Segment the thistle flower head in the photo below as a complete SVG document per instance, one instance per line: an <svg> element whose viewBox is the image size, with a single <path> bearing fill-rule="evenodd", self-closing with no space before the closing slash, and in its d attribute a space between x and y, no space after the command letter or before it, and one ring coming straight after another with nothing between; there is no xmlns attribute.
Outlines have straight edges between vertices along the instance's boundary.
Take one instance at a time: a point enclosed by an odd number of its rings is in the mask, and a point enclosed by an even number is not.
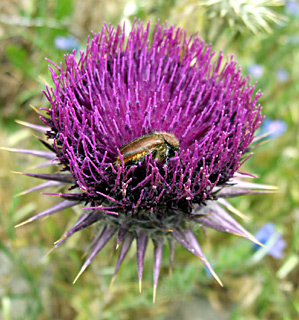
<svg viewBox="0 0 299 320"><path fill-rule="evenodd" d="M26 223L75 205L83 205L83 213L75 224L55 244L56 248L74 233L95 223L103 226L92 242L90 253L79 274L80 275L111 238L116 234L117 247L121 244L114 277L117 273L134 239L137 239L137 254L138 276L141 285L144 257L148 241L152 239L154 246L154 289L157 285L165 238L170 243L172 264L175 241L200 258L216 279L220 282L204 255L192 229L202 226L239 235L254 241L253 237L233 218L228 214L227 209L239 214L224 198L251 192L259 186L239 180L238 169L248 157L249 146L261 121L261 107L256 103L261 93L253 94L254 89L242 75L233 58L225 62L222 54L217 55L196 36L187 37L183 29L156 24L151 33L150 24L144 25L138 21L133 27L126 40L124 28L104 25L100 33L91 35L85 51L81 52L77 61L74 53L65 56L65 66L52 64L50 68L54 85L46 88L45 94L50 104L41 118L46 126L26 125L45 133L47 138L41 142L50 150L46 152L34 150L13 150L32 154L49 159L60 171L55 174L26 174L37 178L46 179L45 183L27 191L34 191L42 188L69 185L67 193L53 193L62 198L61 202L29 219Z"/></svg>

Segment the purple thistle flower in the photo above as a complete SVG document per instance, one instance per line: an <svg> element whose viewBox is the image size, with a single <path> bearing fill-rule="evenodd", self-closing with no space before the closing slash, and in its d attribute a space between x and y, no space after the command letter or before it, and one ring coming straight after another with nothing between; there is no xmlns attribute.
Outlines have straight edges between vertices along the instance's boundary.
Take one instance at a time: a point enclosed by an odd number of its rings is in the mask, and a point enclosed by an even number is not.
<svg viewBox="0 0 299 320"><path fill-rule="evenodd" d="M260 93L253 95L254 87L250 86L248 78L243 78L233 57L224 63L222 54L215 58L211 48L205 44L196 36L187 37L186 32L179 28L156 24L151 34L149 22L146 26L139 22L134 25L127 39L123 28L104 25L101 32L92 36L88 41L86 52L80 52L79 62L75 60L74 52L65 56L65 67L52 63L53 67L49 67L54 84L53 88L47 87L44 93L50 105L40 117L46 127L24 124L45 134L48 139L40 141L50 150L47 152L17 149L12 150L42 157L48 160L60 170L55 174L23 174L45 180L42 184L24 192L59 186L71 186L66 193L49 193L60 197L62 201L19 225L47 216L69 207L84 204L83 213L75 224L55 244L56 248L76 232L95 223L101 224L102 228L92 241L90 253L74 282L106 244L116 234L117 248L121 245L114 275L114 279L134 239L137 241L137 255L138 277L141 291L142 272L148 240L152 239L154 246L154 299L158 280L165 240L170 244L170 266L172 266L176 241L200 259L217 280L221 283L202 251L193 231L200 226L234 234L256 241L227 211L241 214L224 199L244 194L260 193L265 186L244 182L238 178L245 174L236 173L250 155L250 144L254 138L254 133L262 121L261 108L257 103Z"/></svg>

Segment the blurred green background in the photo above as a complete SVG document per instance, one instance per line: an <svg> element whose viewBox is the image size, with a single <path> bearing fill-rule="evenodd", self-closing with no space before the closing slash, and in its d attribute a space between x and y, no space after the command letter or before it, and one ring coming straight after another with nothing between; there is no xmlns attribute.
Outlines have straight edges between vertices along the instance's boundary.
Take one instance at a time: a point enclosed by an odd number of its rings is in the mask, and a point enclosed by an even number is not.
<svg viewBox="0 0 299 320"><path fill-rule="evenodd" d="M299 1L254 0L250 1L216 0L197 1L163 0L142 1L112 0L51 0L1 0L0 9L0 145L5 147L40 148L30 131L16 123L16 119L39 124L38 116L29 106L48 107L42 92L46 82L51 83L46 57L57 63L63 60L63 55L75 48L83 49L90 31L99 31L104 21L116 25L125 21L128 29L135 17L154 22L158 19L187 28L188 33L198 32L205 42L212 42L214 50L223 50L228 57L232 54L241 65L244 76L251 74L252 84L256 81L263 94L260 102L263 106L263 111L275 129L268 142L256 149L253 157L242 167L242 171L257 174L255 182L278 186L279 193L242 197L231 202L251 219L242 223L253 234L270 221L286 243L282 258L278 259L259 251L254 251L251 243L244 239L221 233L209 231L206 236L199 234L204 251L224 284L223 289L210 277L197 258L178 245L172 277L168 275L168 252L165 250L156 303L152 304L152 247L147 250L142 294L138 294L137 268L134 247L129 253L112 288L109 287L116 260L109 245L95 260L75 285L71 284L83 262L82 256L95 230L91 228L73 236L67 243L45 256L54 243L75 220L76 216L72 210L66 210L47 219L14 230L14 225L54 203L55 199L35 193L18 197L14 195L36 184L34 179L10 173L14 171L35 172L36 159L0 150L0 319L170 319L276 319L291 320L299 318L299 108Z"/></svg>

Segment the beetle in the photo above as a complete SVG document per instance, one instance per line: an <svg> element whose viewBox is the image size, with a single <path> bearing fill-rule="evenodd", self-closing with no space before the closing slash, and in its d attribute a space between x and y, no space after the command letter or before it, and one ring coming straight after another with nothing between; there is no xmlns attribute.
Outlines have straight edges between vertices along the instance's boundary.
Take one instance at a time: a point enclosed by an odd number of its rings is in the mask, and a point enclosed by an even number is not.
<svg viewBox="0 0 299 320"><path fill-rule="evenodd" d="M145 156L152 153L153 157L157 158L159 162L166 161L171 157L175 155L174 151L179 151L179 142L173 134L165 132L155 132L139 137L120 147L120 152L123 157L124 164L132 164L143 160ZM116 165L121 164L120 156L117 157Z"/></svg>

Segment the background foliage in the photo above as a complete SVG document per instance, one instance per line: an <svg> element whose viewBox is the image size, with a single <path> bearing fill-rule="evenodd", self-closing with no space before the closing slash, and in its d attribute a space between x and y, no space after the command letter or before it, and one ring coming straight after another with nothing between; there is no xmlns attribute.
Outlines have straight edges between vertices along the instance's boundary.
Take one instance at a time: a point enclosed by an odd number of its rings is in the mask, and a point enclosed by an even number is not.
<svg viewBox="0 0 299 320"><path fill-rule="evenodd" d="M21 191L34 185L33 179L13 174L9 171L36 171L34 159L0 150L0 318L5 319L177 319L296 319L299 314L299 150L299 12L298 1L238 1L247 5L246 10L236 10L237 0L200 1L158 0L147 1L95 0L77 1L73 0L1 0L0 9L0 146L30 148L39 145L28 130L16 123L15 118L39 124L38 116L29 106L42 107L48 106L41 92L45 82L51 83L45 56L55 62L63 61L63 53L71 52L74 47L83 49L90 30L98 31L104 21L115 24L125 21L129 26L136 17L146 21L165 20L187 28L189 33L198 32L206 42L212 42L215 50L223 49L226 55L234 54L242 66L243 74L252 74L252 83L256 80L264 94L260 101L266 116L272 120L280 120L286 130L282 134L277 127L269 142L257 149L254 156L243 166L243 171L255 173L259 177L256 182L279 186L279 193L246 197L234 200L233 204L251 219L244 226L253 233L271 221L286 243L283 259L276 259L260 251L254 251L252 244L241 238L214 232L198 235L205 251L225 286L220 288L195 257L178 247L172 276L168 276L168 257L165 251L156 304L152 305L152 249L147 251L143 292L139 294L134 250L131 251L112 288L108 288L117 256L111 254L111 246L104 251L74 286L72 282L82 263L82 256L93 231L89 229L73 237L64 246L45 255L75 217L73 210L65 211L45 220L14 229L14 225L30 215L48 207L55 199L34 193L20 197L14 197ZM254 15L247 15L249 8Z"/></svg>

